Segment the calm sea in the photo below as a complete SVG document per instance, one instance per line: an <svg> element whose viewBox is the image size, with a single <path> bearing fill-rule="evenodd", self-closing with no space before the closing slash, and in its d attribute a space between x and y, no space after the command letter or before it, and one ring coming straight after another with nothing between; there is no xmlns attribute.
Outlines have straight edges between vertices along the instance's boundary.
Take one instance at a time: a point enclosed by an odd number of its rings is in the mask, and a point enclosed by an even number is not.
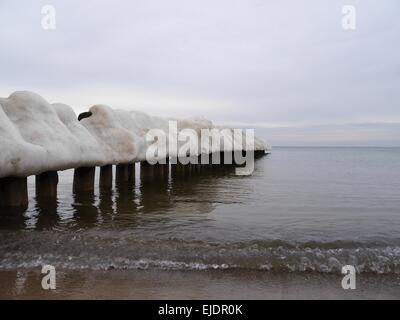
<svg viewBox="0 0 400 320"><path fill-rule="evenodd" d="M400 272L400 148L274 148L271 154L256 160L254 175L246 177L235 176L231 169L211 170L186 176L156 181L141 181L138 173L134 184L114 186L113 191L103 193L96 190L93 196L72 194L72 171L60 172L59 197L57 202L37 201L34 196L34 178L29 178L30 208L23 212L2 211L0 215L0 270L15 270L22 267L35 268L47 263L70 270L81 269L105 270L110 269L151 269L186 270L223 269L262 270L266 272L294 272L339 273L343 265L352 264L361 272L392 274Z"/></svg>

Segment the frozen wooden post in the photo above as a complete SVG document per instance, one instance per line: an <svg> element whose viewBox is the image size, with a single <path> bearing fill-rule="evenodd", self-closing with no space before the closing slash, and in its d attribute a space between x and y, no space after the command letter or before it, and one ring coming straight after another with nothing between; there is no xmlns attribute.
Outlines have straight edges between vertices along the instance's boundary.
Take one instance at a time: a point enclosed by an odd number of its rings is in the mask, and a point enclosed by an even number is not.
<svg viewBox="0 0 400 320"><path fill-rule="evenodd" d="M200 171L200 164L201 160L199 156L190 156L190 161L189 166L191 174L198 174Z"/></svg>
<svg viewBox="0 0 400 320"><path fill-rule="evenodd" d="M200 163L199 163L195 165L195 169L196 173L200 174L202 170L202 167Z"/></svg>
<svg viewBox="0 0 400 320"><path fill-rule="evenodd" d="M181 176L185 177L190 176L191 170L191 165L189 164L180 164L180 168Z"/></svg>
<svg viewBox="0 0 400 320"><path fill-rule="evenodd" d="M168 162L164 164L160 163L153 165L153 173L154 171L153 179L163 180L164 179L168 179L169 173L169 162L167 161Z"/></svg>
<svg viewBox="0 0 400 320"><path fill-rule="evenodd" d="M200 170L201 172L205 172L209 170L207 169L210 169L211 165L211 153L202 153L199 157Z"/></svg>
<svg viewBox="0 0 400 320"><path fill-rule="evenodd" d="M168 156L166 159L166 164L160 164L162 165L164 169L163 170L163 174L165 179L169 179L170 169L170 160Z"/></svg>
<svg viewBox="0 0 400 320"><path fill-rule="evenodd" d="M111 189L112 187L113 172L113 168L112 165L107 165L100 167L100 178L99 183L100 189L104 190L107 189Z"/></svg>
<svg viewBox="0 0 400 320"><path fill-rule="evenodd" d="M242 160L245 158L245 154L243 150L236 150L235 152L234 150L232 157L232 161L234 166L242 166L245 164L240 162L245 160Z"/></svg>
<svg viewBox="0 0 400 320"><path fill-rule="evenodd" d="M191 174L192 168L192 164L190 163L186 164L180 164L183 176L190 176Z"/></svg>
<svg viewBox="0 0 400 320"><path fill-rule="evenodd" d="M135 163L133 163L128 165L128 180L131 181L135 181Z"/></svg>
<svg viewBox="0 0 400 320"><path fill-rule="evenodd" d="M198 156L197 157L197 162L196 169L198 173L200 173L202 169L201 159L201 155L200 155Z"/></svg>
<svg viewBox="0 0 400 320"><path fill-rule="evenodd" d="M74 193L83 192L90 192L94 191L95 169L95 167L83 167L75 169L74 173L73 190Z"/></svg>
<svg viewBox="0 0 400 320"><path fill-rule="evenodd" d="M221 165L225 166L228 165L232 165L233 163L232 151L221 151L220 154Z"/></svg>
<svg viewBox="0 0 400 320"><path fill-rule="evenodd" d="M184 165L183 165L179 162L175 164L171 164L171 176L174 177L183 176L184 171Z"/></svg>
<svg viewBox="0 0 400 320"><path fill-rule="evenodd" d="M140 164L140 172L141 180L150 180L154 179L155 173L155 166L150 164L146 161L142 161Z"/></svg>
<svg viewBox="0 0 400 320"><path fill-rule="evenodd" d="M265 150L255 150L254 153L254 158L257 159L266 155L267 154Z"/></svg>
<svg viewBox="0 0 400 320"><path fill-rule="evenodd" d="M131 168L135 166L133 165L135 164L118 164L116 167L116 182L118 183L122 183L134 180L134 174L132 180L132 172L134 172L134 167L133 169Z"/></svg>
<svg viewBox="0 0 400 320"><path fill-rule="evenodd" d="M35 176L36 197L47 198L57 198L57 187L59 180L58 174L57 171L48 171Z"/></svg>
<svg viewBox="0 0 400 320"><path fill-rule="evenodd" d="M9 177L7 178L0 178L0 207L17 207L26 208L28 205L27 177L20 178L14 177Z"/></svg>

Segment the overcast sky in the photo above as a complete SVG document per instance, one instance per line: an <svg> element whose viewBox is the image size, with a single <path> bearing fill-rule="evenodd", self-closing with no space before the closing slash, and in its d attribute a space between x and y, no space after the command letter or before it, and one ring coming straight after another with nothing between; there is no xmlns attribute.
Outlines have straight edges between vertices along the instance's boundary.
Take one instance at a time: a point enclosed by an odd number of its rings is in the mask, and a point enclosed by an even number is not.
<svg viewBox="0 0 400 320"><path fill-rule="evenodd" d="M78 112L88 109L92 104L105 103L115 108L136 109L159 115L184 117L203 116L216 122L256 128L272 145L400 145L400 1L396 0L325 0L284 1L266 0L200 0L136 1L116 0L74 1L0 0L0 96L7 96L15 90L33 90L52 102L63 102L72 106ZM356 7L356 30L343 30L342 25L342 8L345 4ZM42 29L42 7L49 4L56 8L56 30Z"/></svg>

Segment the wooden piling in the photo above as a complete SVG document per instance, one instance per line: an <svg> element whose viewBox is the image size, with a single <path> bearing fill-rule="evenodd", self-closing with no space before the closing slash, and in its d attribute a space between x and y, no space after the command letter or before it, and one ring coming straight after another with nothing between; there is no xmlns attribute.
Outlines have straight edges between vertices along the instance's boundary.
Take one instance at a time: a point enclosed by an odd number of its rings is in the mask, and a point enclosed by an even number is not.
<svg viewBox="0 0 400 320"><path fill-rule="evenodd" d="M155 165L150 164L146 161L142 161L140 164L140 174L141 180L153 180L155 177Z"/></svg>
<svg viewBox="0 0 400 320"><path fill-rule="evenodd" d="M265 150L255 150L254 153L254 158L257 159L262 157L266 155L267 154Z"/></svg>
<svg viewBox="0 0 400 320"><path fill-rule="evenodd" d="M17 177L9 177L5 178L0 178L0 207L12 207L27 208L28 204L27 178L25 177L21 178Z"/></svg>
<svg viewBox="0 0 400 320"><path fill-rule="evenodd" d="M59 179L57 171L48 171L35 176L36 197L45 198L57 198L57 184L58 186Z"/></svg>
<svg viewBox="0 0 400 320"><path fill-rule="evenodd" d="M129 169L130 164L118 164L116 167L116 182L119 183L124 183L130 181L130 167Z"/></svg>
<svg viewBox="0 0 400 320"><path fill-rule="evenodd" d="M107 165L100 167L100 176L99 185L101 190L107 190L112 188L113 178L113 169L112 165Z"/></svg>
<svg viewBox="0 0 400 320"><path fill-rule="evenodd" d="M93 192L94 190L95 171L95 167L83 167L75 169L74 173L73 190L74 193L83 192Z"/></svg>
<svg viewBox="0 0 400 320"><path fill-rule="evenodd" d="M171 175L174 177L182 177L187 175L188 173L188 169L186 168L188 165L181 164L179 161L177 164L172 164L171 167Z"/></svg>
<svg viewBox="0 0 400 320"><path fill-rule="evenodd" d="M135 163L133 163L128 165L128 180L131 181L135 181Z"/></svg>

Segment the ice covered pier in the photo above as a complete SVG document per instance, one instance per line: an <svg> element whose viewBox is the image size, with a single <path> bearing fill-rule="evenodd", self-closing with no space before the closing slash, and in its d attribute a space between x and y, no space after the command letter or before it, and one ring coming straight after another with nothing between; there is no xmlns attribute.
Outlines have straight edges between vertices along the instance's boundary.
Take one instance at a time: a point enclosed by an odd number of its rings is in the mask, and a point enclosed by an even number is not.
<svg viewBox="0 0 400 320"><path fill-rule="evenodd" d="M113 181L127 183L135 180L135 164L139 162L141 179L154 180L170 175L186 177L193 173L200 173L220 163L243 166L249 160L248 155L257 156L265 154L268 149L265 143L247 132L214 126L211 121L203 119L187 119L183 120L151 116L138 111L115 110L105 105L95 105L86 112L77 116L71 107L59 103L51 104L37 94L29 92L15 92L7 98L0 98L0 207L27 207L28 203L27 177L35 175L36 198L57 198L58 171L74 169L73 191L79 193L92 192L94 188L96 166L100 168L99 188L103 189L112 188ZM112 172L115 165L115 178Z"/></svg>

